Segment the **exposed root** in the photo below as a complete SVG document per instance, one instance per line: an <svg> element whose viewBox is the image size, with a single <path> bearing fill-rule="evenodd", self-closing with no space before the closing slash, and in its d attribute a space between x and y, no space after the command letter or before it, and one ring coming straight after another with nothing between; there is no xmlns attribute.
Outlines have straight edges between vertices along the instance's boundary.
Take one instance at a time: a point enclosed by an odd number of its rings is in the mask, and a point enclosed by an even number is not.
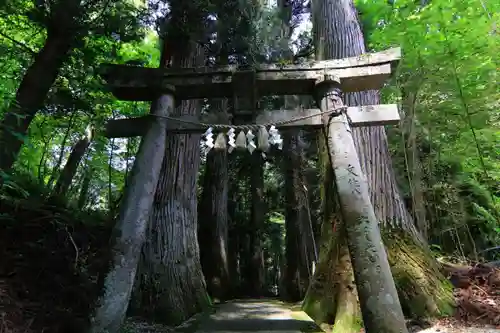
<svg viewBox="0 0 500 333"><path fill-rule="evenodd" d="M405 316L412 319L432 318L452 315L455 304L452 291L452 286L441 272L439 265L431 254L413 241L410 237L404 234L391 231L383 235L391 268Z"/></svg>

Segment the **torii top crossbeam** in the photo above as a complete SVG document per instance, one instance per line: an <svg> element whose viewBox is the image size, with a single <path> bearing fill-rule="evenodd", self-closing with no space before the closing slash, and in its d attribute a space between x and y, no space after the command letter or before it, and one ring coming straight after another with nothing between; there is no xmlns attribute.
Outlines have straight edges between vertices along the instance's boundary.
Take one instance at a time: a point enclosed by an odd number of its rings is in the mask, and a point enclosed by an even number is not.
<svg viewBox="0 0 500 333"><path fill-rule="evenodd" d="M223 66L212 68L205 67L176 69L166 68L149 68L125 65L106 64L101 67L100 74L107 81L107 85L111 91L118 99L132 101L150 101L157 97L164 86L175 86L175 99L182 100L205 98L214 98L233 97L241 94L241 86L246 87L246 95L253 84L257 97L275 95L311 95L318 77L325 75L331 75L340 78L342 92L347 92L380 89L391 74L391 67L397 64L401 56L401 48L393 48L382 52L341 59L309 62L298 65L259 65L251 69L242 69L235 65Z"/></svg>

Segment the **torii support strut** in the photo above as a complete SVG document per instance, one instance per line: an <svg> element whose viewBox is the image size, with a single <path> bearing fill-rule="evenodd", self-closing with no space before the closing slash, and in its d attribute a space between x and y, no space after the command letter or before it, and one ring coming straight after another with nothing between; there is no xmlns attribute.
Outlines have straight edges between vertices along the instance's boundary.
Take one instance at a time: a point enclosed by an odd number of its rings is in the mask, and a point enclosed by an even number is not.
<svg viewBox="0 0 500 333"><path fill-rule="evenodd" d="M370 198L367 178L362 171L351 131L347 112L331 112L328 117L324 117L324 124L327 135L327 144L329 156L335 176L335 181L347 236L347 242L349 250L362 312L365 331L371 333L398 333L407 332L403 313L380 233L376 216ZM343 103L341 96L340 79L326 74L316 87L315 99L322 111L342 109Z"/></svg>
<svg viewBox="0 0 500 333"><path fill-rule="evenodd" d="M165 89L164 94L158 98L155 110L157 117L150 123L142 138L120 206L119 214L113 232L116 236L112 245L113 256L110 268L105 278L104 285L105 293L100 299L92 321L90 333L118 332L125 317L135 278L141 250L146 238L147 225L160 174L165 151L167 128L167 119L162 117L170 115L174 107L173 86L169 90Z"/></svg>
<svg viewBox="0 0 500 333"><path fill-rule="evenodd" d="M206 98L243 97L241 87L247 86L242 78L251 78L255 89L250 89L255 97L275 95L315 95L321 109L276 110L264 112L258 115L256 122L261 125L308 115L313 117L290 123L282 127L326 127L328 135L328 148L336 178L342 210L347 230L348 245L354 270L366 333L407 333L404 318L378 227L378 223L369 197L367 180L362 172L349 126L377 126L399 123L397 105L377 105L347 108L345 112L334 114L326 121L321 112L343 106L339 91L349 92L380 89L391 74L391 68L400 60L401 52L398 47L381 52L342 59L311 62L306 64L281 66L275 65L261 65L254 69L242 72L235 66L212 68L159 69L117 65L105 65L101 73L114 95L122 100L150 101L174 87L176 100ZM159 120L154 116L109 121L105 132L107 137L128 137L149 134L151 124ZM189 117L170 118L165 128L174 133L205 132L207 125L196 123L227 123L229 119L193 119ZM233 112L235 116L243 116L255 110ZM145 195L153 196L150 192Z"/></svg>

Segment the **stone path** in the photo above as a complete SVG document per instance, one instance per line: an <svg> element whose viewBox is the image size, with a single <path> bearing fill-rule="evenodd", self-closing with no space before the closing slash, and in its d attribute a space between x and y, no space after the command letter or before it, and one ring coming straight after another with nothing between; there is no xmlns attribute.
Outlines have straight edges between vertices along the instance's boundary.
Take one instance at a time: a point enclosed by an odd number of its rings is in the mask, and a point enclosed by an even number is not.
<svg viewBox="0 0 500 333"><path fill-rule="evenodd" d="M251 332L269 332L292 333L308 332L309 333L318 333L323 332L304 312L291 310L276 301L264 300L237 300L220 305L217 311L204 320L198 327L197 333L211 332L228 333Z"/></svg>

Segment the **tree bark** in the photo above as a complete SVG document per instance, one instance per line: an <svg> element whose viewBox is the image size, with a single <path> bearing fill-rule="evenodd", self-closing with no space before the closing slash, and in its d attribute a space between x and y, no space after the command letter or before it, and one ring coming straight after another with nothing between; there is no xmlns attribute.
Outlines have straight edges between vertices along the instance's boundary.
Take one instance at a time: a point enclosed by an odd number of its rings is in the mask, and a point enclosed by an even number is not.
<svg viewBox="0 0 500 333"><path fill-rule="evenodd" d="M359 156L361 166L370 184L370 197L378 220L384 226L389 225L407 230L418 238L421 238L414 225L413 220L407 210L398 189L391 160L384 126L353 127L353 136ZM317 22L314 33L318 48L317 58L326 59L337 59L355 56L366 53L363 37L355 6L351 0L341 0L337 1L325 0L317 0L314 5L314 22ZM346 93L343 97L344 102L347 106L368 105L380 104L379 92L373 90L351 93Z"/></svg>
<svg viewBox="0 0 500 333"><path fill-rule="evenodd" d="M364 326L367 333L385 332L390 333L398 333L407 332L405 321L385 250L378 226L378 222L370 198L368 184L360 165L347 117L344 112L339 115L331 118L325 123L327 134L327 143L329 155L335 175L335 179L348 245L361 307ZM322 111L333 110L343 106L340 89L340 82L336 82L332 77L325 76L325 80L317 85L317 101Z"/></svg>
<svg viewBox="0 0 500 333"><path fill-rule="evenodd" d="M246 266L247 270L245 275L247 279L247 291L249 296L254 297L262 296L264 287L264 261L262 247L262 236L266 215L266 205L264 201L264 160L260 151L256 151L249 157L252 168L250 176L251 196L251 214L249 232L249 259Z"/></svg>
<svg viewBox="0 0 500 333"><path fill-rule="evenodd" d="M85 135L74 145L69 157L54 187L53 192L53 196L67 196L67 193L75 175L76 175L77 169L89 146L91 142L92 138L92 130L89 129Z"/></svg>
<svg viewBox="0 0 500 333"><path fill-rule="evenodd" d="M286 264L284 281L285 289L285 298L291 301L297 301L303 298L308 287L309 283L316 260L316 253L310 213L304 169L305 161L302 132L290 130L284 133L284 154L285 192L286 208L285 213L286 243ZM287 44L293 31L291 27L292 8L286 0L278 1L281 17L281 40L283 44L283 49L279 50L282 60L292 61L293 55ZM284 108L292 108L297 106L298 100L297 96L284 96Z"/></svg>
<svg viewBox="0 0 500 333"><path fill-rule="evenodd" d="M139 308L144 315L152 317L157 321L177 325L198 312L205 310L210 304L201 267L197 231L197 179L200 160L199 148L200 134L167 134L167 145L150 220L147 239L143 252L143 273L135 286L140 290ZM174 58L172 66L185 67L201 66L203 58L202 48L192 43L192 52ZM197 115L200 111L200 104L198 100L184 101L175 111L175 115Z"/></svg>
<svg viewBox="0 0 500 333"><path fill-rule="evenodd" d="M233 289L233 297L239 297L242 293L242 267L244 267L244 263L242 259L245 259L245 255L243 243L245 242L247 236L246 229L246 221L238 217L237 215L241 210L242 202L246 193L242 193L241 182L246 182L247 180L240 166L240 159L236 156L235 158L228 161L229 166L228 173L230 170L234 172L230 178L231 182L229 188L229 194L228 209L230 222L229 225L229 234L228 245L230 250L229 253L229 264L230 274L232 281L231 285Z"/></svg>
<svg viewBox="0 0 500 333"><path fill-rule="evenodd" d="M67 57L72 45L72 37L68 34L53 33L49 30L43 47L35 57L33 62L26 72L17 90L15 99L5 114L0 126L0 169L6 172L10 170L16 160L28 131L28 129L38 110L42 107L45 99L59 72L60 68Z"/></svg>
<svg viewBox="0 0 500 333"><path fill-rule="evenodd" d="M142 247L145 241L148 220L157 186L165 150L166 130L166 120L158 117L151 126L141 142L137 156L121 204L119 216L114 229L113 242L113 257L110 270L107 274L104 283L105 293L101 298L95 314L91 321L90 333L114 333L118 332L123 322L129 302L136 274ZM172 111L174 103L172 95L163 95L156 101L154 113L163 116L169 115Z"/></svg>
<svg viewBox="0 0 500 333"><path fill-rule="evenodd" d="M205 167L205 175L201 203L201 210L198 233L198 237L200 245L200 255L201 263L207 284L207 290L211 296L220 300L227 300L229 296L231 282L229 273L228 252L228 179L227 150L212 150L207 155Z"/></svg>
<svg viewBox="0 0 500 333"><path fill-rule="evenodd" d="M318 249L319 253L318 263L311 283L303 303L303 309L317 322L322 325L333 324L333 332L343 333L348 332L359 332L361 327L360 312L356 287L350 258L345 237L345 230L340 212L340 205L334 176L327 150L325 137L321 136L318 141L319 151L318 169L320 170L321 194L321 210L324 214L320 232L321 236ZM321 327L326 331L331 331L331 327Z"/></svg>
<svg viewBox="0 0 500 333"><path fill-rule="evenodd" d="M286 271L285 275L286 295L289 300L293 301L297 301L303 298L307 290L312 273L313 264L315 264L316 258L314 238L310 222L310 215L308 201L309 199L306 192L306 183L304 173L304 157L300 131L284 133L285 175L285 189L286 211L285 217L286 239Z"/></svg>

